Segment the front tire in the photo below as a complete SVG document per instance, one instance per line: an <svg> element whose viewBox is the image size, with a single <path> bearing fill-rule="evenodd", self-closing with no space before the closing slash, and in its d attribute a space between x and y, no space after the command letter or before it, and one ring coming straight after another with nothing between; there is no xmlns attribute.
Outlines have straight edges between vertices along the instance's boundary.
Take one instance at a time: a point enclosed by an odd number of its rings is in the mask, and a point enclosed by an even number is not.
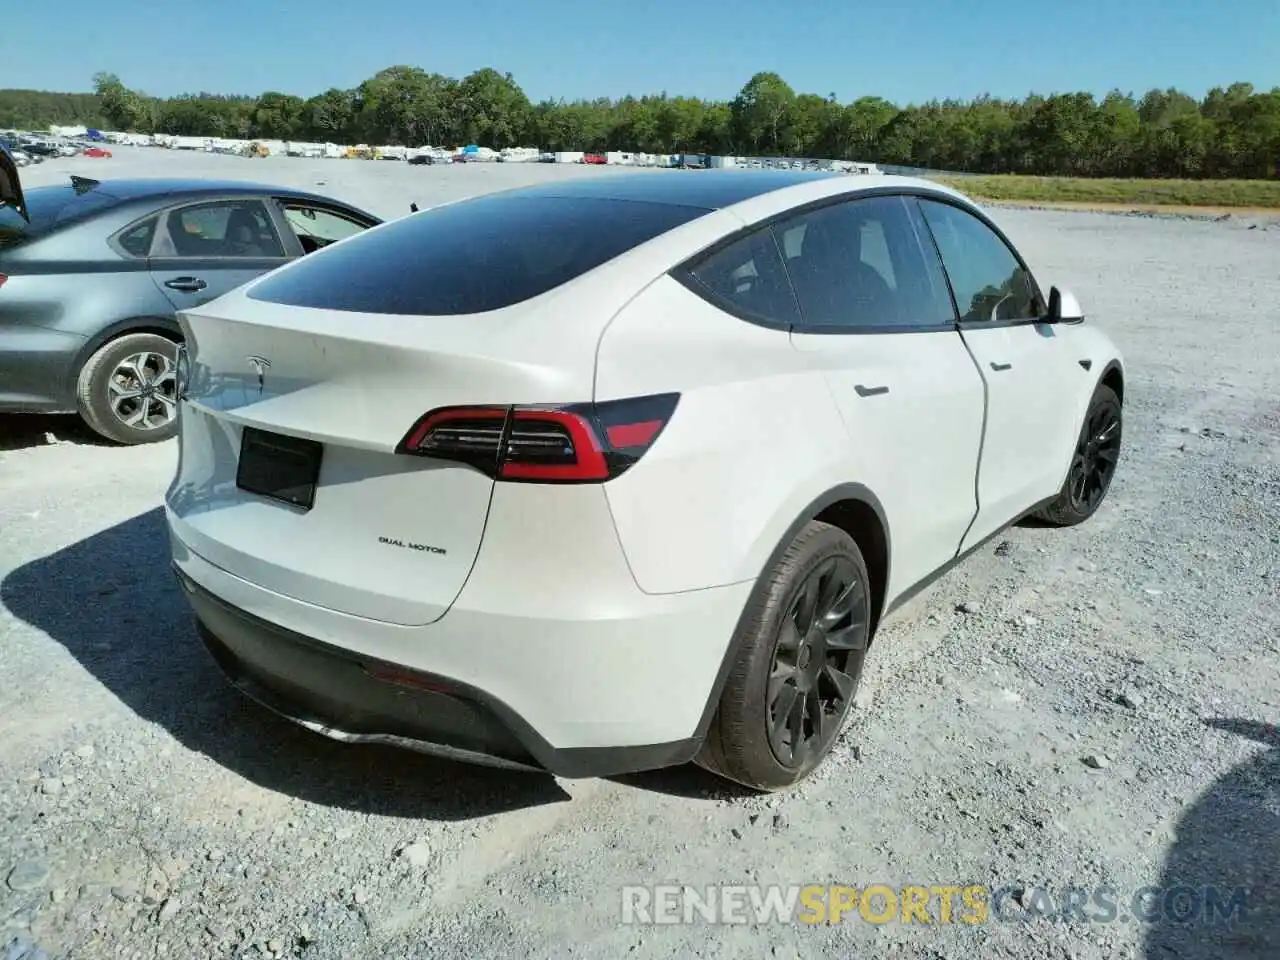
<svg viewBox="0 0 1280 960"><path fill-rule="evenodd" d="M1114 475L1121 449L1122 433L1122 405L1116 393L1107 385L1099 385L1086 412L1066 480L1056 499L1035 514L1036 518L1057 526L1070 526L1083 522L1095 513L1105 498Z"/></svg>
<svg viewBox="0 0 1280 960"><path fill-rule="evenodd" d="M177 428L176 342L155 334L134 333L121 336L102 346L85 364L78 377L77 394L79 415L95 433L117 444L132 445L164 441L174 436Z"/></svg>
<svg viewBox="0 0 1280 960"><path fill-rule="evenodd" d="M753 595L733 642L737 652L706 741L696 761L703 768L754 789L766 791L789 787L811 774L831 750L856 696L871 635L871 607L868 571L858 546L848 534L828 524L814 521L807 524Z"/></svg>

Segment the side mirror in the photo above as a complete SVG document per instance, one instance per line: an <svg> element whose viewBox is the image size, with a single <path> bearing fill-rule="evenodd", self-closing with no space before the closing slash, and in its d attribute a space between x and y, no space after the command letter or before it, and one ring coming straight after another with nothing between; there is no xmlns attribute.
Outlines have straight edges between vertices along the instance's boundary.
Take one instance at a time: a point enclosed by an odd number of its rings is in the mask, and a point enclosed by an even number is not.
<svg viewBox="0 0 1280 960"><path fill-rule="evenodd" d="M1053 286L1049 295L1048 311L1046 319L1048 323L1081 323L1084 319L1084 312L1075 296L1069 291Z"/></svg>

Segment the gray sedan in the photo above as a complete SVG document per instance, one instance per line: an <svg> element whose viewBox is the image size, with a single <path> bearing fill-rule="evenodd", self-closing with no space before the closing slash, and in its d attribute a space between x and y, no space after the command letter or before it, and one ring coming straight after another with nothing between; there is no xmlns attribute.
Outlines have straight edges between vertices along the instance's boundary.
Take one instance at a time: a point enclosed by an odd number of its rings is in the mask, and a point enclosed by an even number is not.
<svg viewBox="0 0 1280 960"><path fill-rule="evenodd" d="M293 259L381 222L376 216L324 196L259 184L194 180L92 180L73 176L64 184L22 190L13 159L0 146L0 413L76 413L98 434L117 443L134 444L164 440L176 432L175 361L181 334L174 312L199 305Z"/></svg>

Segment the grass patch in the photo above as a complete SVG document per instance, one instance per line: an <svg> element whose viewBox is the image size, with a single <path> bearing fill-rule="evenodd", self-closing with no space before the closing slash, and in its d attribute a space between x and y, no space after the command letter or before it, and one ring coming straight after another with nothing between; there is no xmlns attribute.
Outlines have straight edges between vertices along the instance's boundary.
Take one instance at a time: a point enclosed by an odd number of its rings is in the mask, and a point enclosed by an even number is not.
<svg viewBox="0 0 1280 960"><path fill-rule="evenodd" d="M999 201L1112 205L1201 207L1208 208L1280 208L1280 180L1162 180L1019 176L1015 175L936 177L938 181L976 198Z"/></svg>

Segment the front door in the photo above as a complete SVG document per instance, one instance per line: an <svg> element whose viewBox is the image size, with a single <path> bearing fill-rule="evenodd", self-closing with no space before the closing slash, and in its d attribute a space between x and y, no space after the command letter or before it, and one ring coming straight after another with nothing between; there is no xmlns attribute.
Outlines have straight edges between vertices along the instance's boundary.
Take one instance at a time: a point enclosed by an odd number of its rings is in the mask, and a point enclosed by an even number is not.
<svg viewBox="0 0 1280 960"><path fill-rule="evenodd" d="M266 206L259 198L244 198L189 204L169 211L158 229L149 260L149 267L153 280L177 310L199 306L287 262L289 258Z"/></svg>
<svg viewBox="0 0 1280 960"><path fill-rule="evenodd" d="M941 254L959 312L961 332L987 387L987 416L978 481L979 513L961 548L967 550L1040 501L1054 495L1063 483L1075 441L1077 412L1069 400L1078 395L1080 368L1062 342L1065 329L1039 322L1047 310L1030 271L998 233L973 214L945 202L921 199L918 203Z"/></svg>

